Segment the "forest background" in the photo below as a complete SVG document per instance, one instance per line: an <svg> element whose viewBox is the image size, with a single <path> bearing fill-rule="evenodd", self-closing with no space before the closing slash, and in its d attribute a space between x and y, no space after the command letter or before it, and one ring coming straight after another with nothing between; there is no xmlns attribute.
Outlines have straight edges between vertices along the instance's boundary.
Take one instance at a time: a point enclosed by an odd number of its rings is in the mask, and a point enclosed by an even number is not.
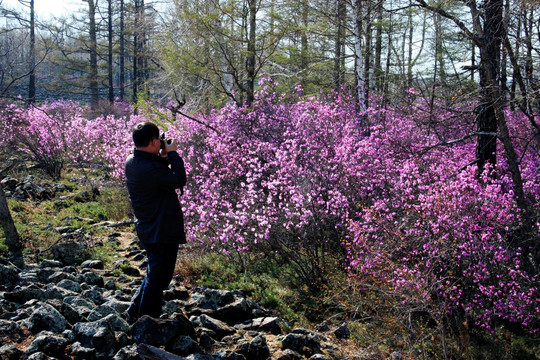
<svg viewBox="0 0 540 360"><path fill-rule="evenodd" d="M244 275L263 260L283 268L289 282L302 290L300 297L308 298L340 319L357 320L366 335L373 323L399 335L400 341L385 344L385 351L405 348L412 357L487 357L479 343L513 357L539 358L539 262L540 136L539 105L540 12L537 0L436 1L286 0L201 1L85 0L77 14L43 20L34 13L34 0L15 10L2 5L0 73L2 163L19 156L36 162L49 177L60 179L67 165L100 164L106 173L97 181L88 182L93 189L111 181L122 186L122 161L130 150L129 129L143 119L155 120L171 136L179 139L190 177L183 203L191 245L220 253ZM6 255L20 254L28 244L7 216L2 217Z"/></svg>

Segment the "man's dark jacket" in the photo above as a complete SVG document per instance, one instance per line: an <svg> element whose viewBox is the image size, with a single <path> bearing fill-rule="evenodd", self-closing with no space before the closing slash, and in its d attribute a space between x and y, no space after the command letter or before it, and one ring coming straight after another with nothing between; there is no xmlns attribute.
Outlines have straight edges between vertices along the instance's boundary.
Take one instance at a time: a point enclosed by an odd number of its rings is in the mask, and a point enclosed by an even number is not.
<svg viewBox="0 0 540 360"><path fill-rule="evenodd" d="M186 176L184 162L177 152L168 152L168 160L154 154L134 149L134 153L127 158L125 168L127 187L134 212L137 219L136 226L138 237L143 244L168 243L182 244L186 242L183 220L183 215L175 188L182 190L186 183Z"/></svg>

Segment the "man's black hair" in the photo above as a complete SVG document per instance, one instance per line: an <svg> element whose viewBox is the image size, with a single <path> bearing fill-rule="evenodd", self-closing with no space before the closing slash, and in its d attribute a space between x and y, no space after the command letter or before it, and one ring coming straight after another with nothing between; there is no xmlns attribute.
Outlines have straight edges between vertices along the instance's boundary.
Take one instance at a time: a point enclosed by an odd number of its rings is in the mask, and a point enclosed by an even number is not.
<svg viewBox="0 0 540 360"><path fill-rule="evenodd" d="M144 147L149 145L153 138L159 138L159 128L154 123L150 122L143 122L136 125L133 131L132 136L134 143L135 147Z"/></svg>

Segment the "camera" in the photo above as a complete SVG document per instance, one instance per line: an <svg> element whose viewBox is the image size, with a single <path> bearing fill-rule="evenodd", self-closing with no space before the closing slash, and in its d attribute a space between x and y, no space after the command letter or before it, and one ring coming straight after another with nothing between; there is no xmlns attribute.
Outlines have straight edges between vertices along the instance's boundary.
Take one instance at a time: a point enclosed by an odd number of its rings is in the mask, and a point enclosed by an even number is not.
<svg viewBox="0 0 540 360"><path fill-rule="evenodd" d="M172 139L166 139L165 134L166 133L162 133L160 137L160 147L161 149L165 149L165 141L167 144L171 144Z"/></svg>

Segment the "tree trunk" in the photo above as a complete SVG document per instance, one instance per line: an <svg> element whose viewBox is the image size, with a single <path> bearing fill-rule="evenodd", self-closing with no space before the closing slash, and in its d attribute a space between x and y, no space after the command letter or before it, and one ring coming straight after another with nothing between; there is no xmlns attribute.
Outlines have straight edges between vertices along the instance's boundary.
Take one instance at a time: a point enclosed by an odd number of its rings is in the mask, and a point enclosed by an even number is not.
<svg viewBox="0 0 540 360"><path fill-rule="evenodd" d="M142 62L142 55L141 26L141 4L142 0L134 0L135 10L133 36L133 49L134 53L133 60L133 83L132 81L133 98L132 100L135 104L138 100L142 79L141 80Z"/></svg>
<svg viewBox="0 0 540 360"><path fill-rule="evenodd" d="M36 87L35 64L35 21L34 0L30 0L29 4L30 8L30 40L29 63L29 82L28 103L33 104L36 99Z"/></svg>
<svg viewBox="0 0 540 360"><path fill-rule="evenodd" d="M489 0L485 2L484 14L485 18L483 40L480 50L480 84L482 91L482 98L477 110L477 127L480 134L477 141L476 154L479 172L483 171L486 163L496 164L496 147L497 119L495 111L495 103L500 101L500 93L499 74L501 42L504 34L501 24L503 19L502 14L503 4L502 0Z"/></svg>
<svg viewBox="0 0 540 360"><path fill-rule="evenodd" d="M337 0L337 15L336 20L337 26L336 30L335 47L334 72L334 84L336 91L339 91L343 84L342 63L343 53L343 48L345 40L345 28L344 24L346 11L346 7L344 0Z"/></svg>
<svg viewBox="0 0 540 360"><path fill-rule="evenodd" d="M300 70L305 71L308 66L308 41L307 30L309 25L308 22L308 0L302 0L302 20L301 43L301 59Z"/></svg>
<svg viewBox="0 0 540 360"><path fill-rule="evenodd" d="M113 19L112 0L108 0L108 98L111 105L114 101L114 97L113 76L113 24L112 26Z"/></svg>
<svg viewBox="0 0 540 360"><path fill-rule="evenodd" d="M365 114L366 110L365 88L364 69L364 65L362 47L362 0L355 0L354 6L355 14L354 20L355 50L355 60L357 91L357 101L359 114L361 115Z"/></svg>
<svg viewBox="0 0 540 360"><path fill-rule="evenodd" d="M98 75L97 54L97 35L95 17L96 10L94 0L87 0L89 7L89 27L90 41L89 47L90 57L90 66L89 81L91 97L91 104L92 108L96 108L99 101Z"/></svg>
<svg viewBox="0 0 540 360"><path fill-rule="evenodd" d="M249 0L249 31L247 49L247 70L246 93L247 98L246 101L247 106L251 106L253 102L254 98L255 72L255 63L256 61L255 56L256 48L255 44L256 40L256 19L257 7L256 0Z"/></svg>
<svg viewBox="0 0 540 360"><path fill-rule="evenodd" d="M374 74L376 89L380 92L382 92L383 82L383 75L381 59L382 55L382 23L383 19L382 14L382 1L376 5L376 13L377 23L376 30L375 53L374 70Z"/></svg>
<svg viewBox="0 0 540 360"><path fill-rule="evenodd" d="M125 36L124 19L125 13L124 4L124 0L120 0L120 23L119 46L119 68L120 66L119 73L119 97L120 101L124 101L125 97Z"/></svg>
<svg viewBox="0 0 540 360"><path fill-rule="evenodd" d="M0 186L0 225L2 226L6 240L5 241L9 251L12 258L18 262L22 259L22 251L23 247L18 233L10 213L4 191Z"/></svg>
<svg viewBox="0 0 540 360"><path fill-rule="evenodd" d="M414 29L412 13L409 10L408 15L408 54L407 77L407 88L411 88L413 84L413 59Z"/></svg>

